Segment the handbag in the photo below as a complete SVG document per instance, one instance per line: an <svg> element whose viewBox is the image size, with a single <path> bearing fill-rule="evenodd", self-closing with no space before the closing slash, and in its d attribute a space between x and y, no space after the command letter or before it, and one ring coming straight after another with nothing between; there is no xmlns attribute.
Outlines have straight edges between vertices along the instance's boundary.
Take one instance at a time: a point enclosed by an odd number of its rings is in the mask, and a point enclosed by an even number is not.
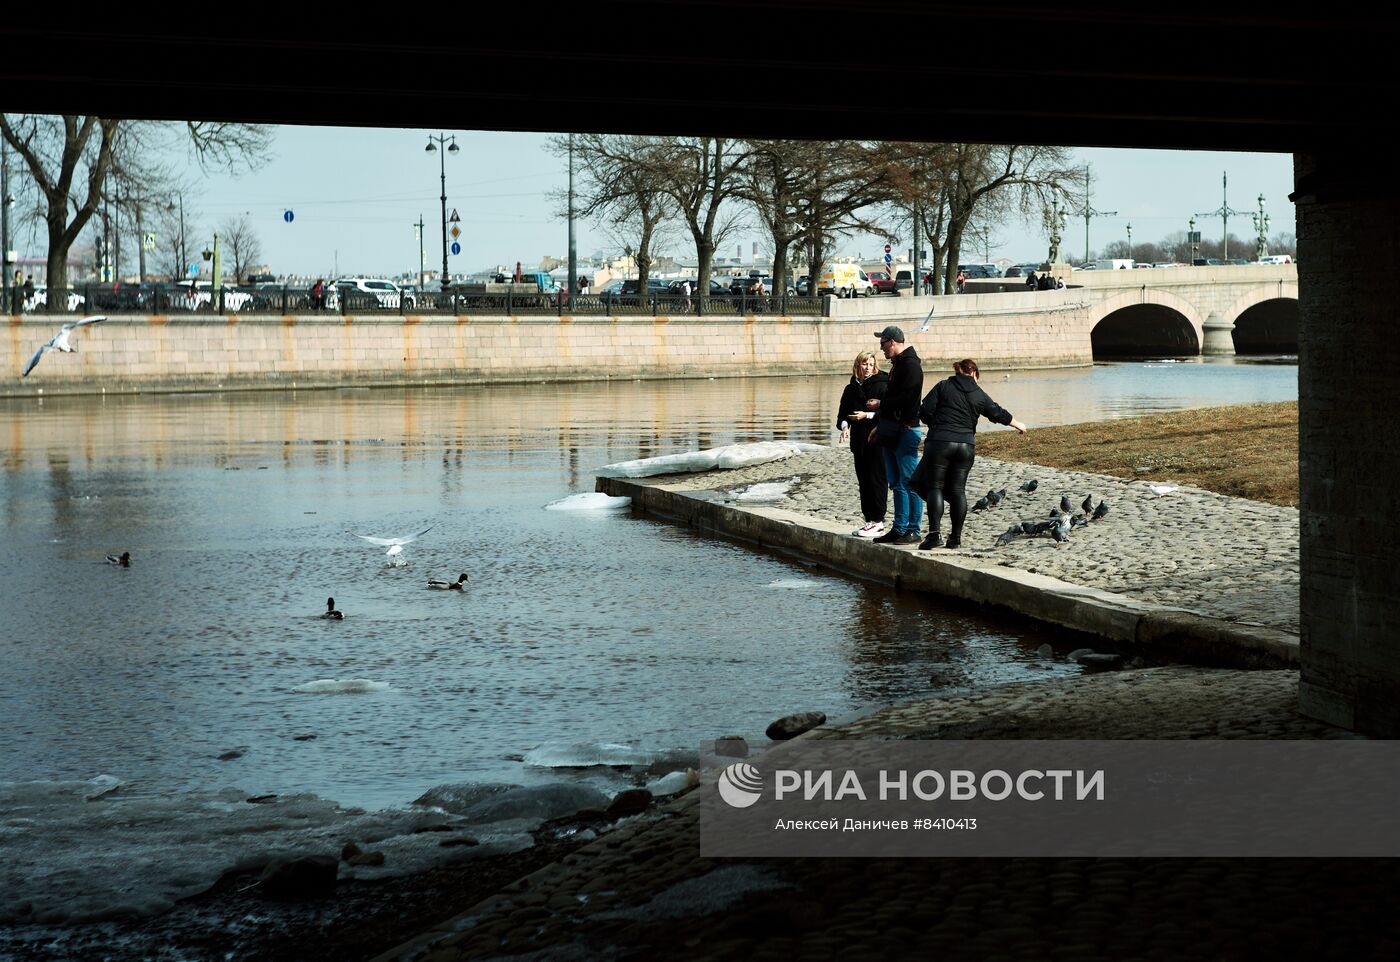
<svg viewBox="0 0 1400 962"><path fill-rule="evenodd" d="M882 447L892 449L896 447L904 431L904 426L896 420L882 418L877 421L876 428L876 443Z"/></svg>

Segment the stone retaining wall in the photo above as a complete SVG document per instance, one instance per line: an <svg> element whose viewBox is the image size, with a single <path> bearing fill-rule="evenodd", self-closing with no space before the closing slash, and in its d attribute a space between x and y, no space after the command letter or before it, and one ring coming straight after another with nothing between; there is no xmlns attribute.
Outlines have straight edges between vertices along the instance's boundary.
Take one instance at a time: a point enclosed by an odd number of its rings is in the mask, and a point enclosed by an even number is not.
<svg viewBox="0 0 1400 962"><path fill-rule="evenodd" d="M859 351L878 347L872 333L889 322L902 325L925 359L943 362L972 355L988 369L1081 366L1093 363L1087 317L1072 304L1009 304L1009 298L947 297L943 298L883 298L833 304L833 317L641 317L237 316L113 316L74 334L75 354L48 353L27 379L18 377L33 352L52 335L65 318L41 316L11 317L0 345L0 362L7 373L3 396L329 387L344 385L419 385L521 380L586 380L843 372ZM928 333L912 333L938 301Z"/></svg>

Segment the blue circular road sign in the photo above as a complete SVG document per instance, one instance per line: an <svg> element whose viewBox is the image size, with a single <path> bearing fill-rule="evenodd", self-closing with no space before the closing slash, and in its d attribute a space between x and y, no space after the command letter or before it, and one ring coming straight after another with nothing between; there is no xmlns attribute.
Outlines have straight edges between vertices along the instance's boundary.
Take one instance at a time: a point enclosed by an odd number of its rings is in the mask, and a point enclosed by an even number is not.
<svg viewBox="0 0 1400 962"><path fill-rule="evenodd" d="M289 209L284 211L283 218L285 222L290 223L294 220L294 214L292 210Z"/></svg>
<svg viewBox="0 0 1400 962"><path fill-rule="evenodd" d="M459 242L453 242L450 249L453 255L459 255L461 248Z"/></svg>

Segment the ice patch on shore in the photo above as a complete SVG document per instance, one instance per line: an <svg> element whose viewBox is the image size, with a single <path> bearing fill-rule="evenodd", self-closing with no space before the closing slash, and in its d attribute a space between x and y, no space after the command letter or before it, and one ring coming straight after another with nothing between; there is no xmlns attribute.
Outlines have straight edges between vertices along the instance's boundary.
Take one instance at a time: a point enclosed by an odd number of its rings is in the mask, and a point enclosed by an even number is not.
<svg viewBox="0 0 1400 962"><path fill-rule="evenodd" d="M772 482L763 482L754 484L742 489L737 489L733 494L735 501L749 503L769 503L781 501L786 499L791 488L799 479L795 478L787 480Z"/></svg>
<svg viewBox="0 0 1400 962"><path fill-rule="evenodd" d="M632 499L628 497L613 497L600 492L575 494L546 504L544 510L559 511L609 511L626 509L630 507Z"/></svg>
<svg viewBox="0 0 1400 962"><path fill-rule="evenodd" d="M290 795L250 805L247 792L233 789L168 796L127 796L111 790L117 780L107 775L87 782L0 782L0 912L0 924L63 924L154 914L168 910L176 901L204 892L228 870L257 872L275 855L339 854L346 841L354 840L363 850L385 852L384 866L340 867L341 877L376 878L420 872L443 863L516 851L533 846L529 822L486 818L472 820L420 809L387 810L369 813L311 795ZM445 827L479 844L442 847L446 832L420 830Z"/></svg>
<svg viewBox="0 0 1400 962"><path fill-rule="evenodd" d="M593 786L575 783L557 782L541 785L522 786L493 784L481 785L444 785L433 788L415 800L414 805L430 806L461 816L474 823L492 823L524 819L540 821L570 815L584 809L605 809L611 798Z"/></svg>
<svg viewBox="0 0 1400 962"><path fill-rule="evenodd" d="M679 453L606 465L597 470L598 476L634 478L665 474L737 469L784 459L803 452L824 450L826 446L801 442L781 441L766 441L746 444L737 444L697 451Z"/></svg>
<svg viewBox="0 0 1400 962"><path fill-rule="evenodd" d="M323 679L309 682L293 687L292 691L298 693L321 694L362 694L389 690L391 686L386 683L365 679Z"/></svg>

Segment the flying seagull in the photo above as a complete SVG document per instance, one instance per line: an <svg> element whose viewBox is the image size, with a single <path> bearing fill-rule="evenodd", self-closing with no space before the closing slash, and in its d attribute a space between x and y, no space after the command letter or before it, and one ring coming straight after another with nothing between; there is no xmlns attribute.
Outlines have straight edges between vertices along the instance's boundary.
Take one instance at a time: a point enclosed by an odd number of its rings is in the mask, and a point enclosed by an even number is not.
<svg viewBox="0 0 1400 962"><path fill-rule="evenodd" d="M39 362L46 351L52 349L71 354L77 350L70 342L70 337L73 331L81 327L106 320L106 316L89 316L77 321L63 325L57 334L46 343L41 345L29 361L21 376L27 376Z"/></svg>
<svg viewBox="0 0 1400 962"><path fill-rule="evenodd" d="M409 544L436 526L430 526L412 535L395 538L383 538L361 535L354 535L373 544L389 547L386 553L389 565L396 566L404 563L401 555L403 546Z"/></svg>

